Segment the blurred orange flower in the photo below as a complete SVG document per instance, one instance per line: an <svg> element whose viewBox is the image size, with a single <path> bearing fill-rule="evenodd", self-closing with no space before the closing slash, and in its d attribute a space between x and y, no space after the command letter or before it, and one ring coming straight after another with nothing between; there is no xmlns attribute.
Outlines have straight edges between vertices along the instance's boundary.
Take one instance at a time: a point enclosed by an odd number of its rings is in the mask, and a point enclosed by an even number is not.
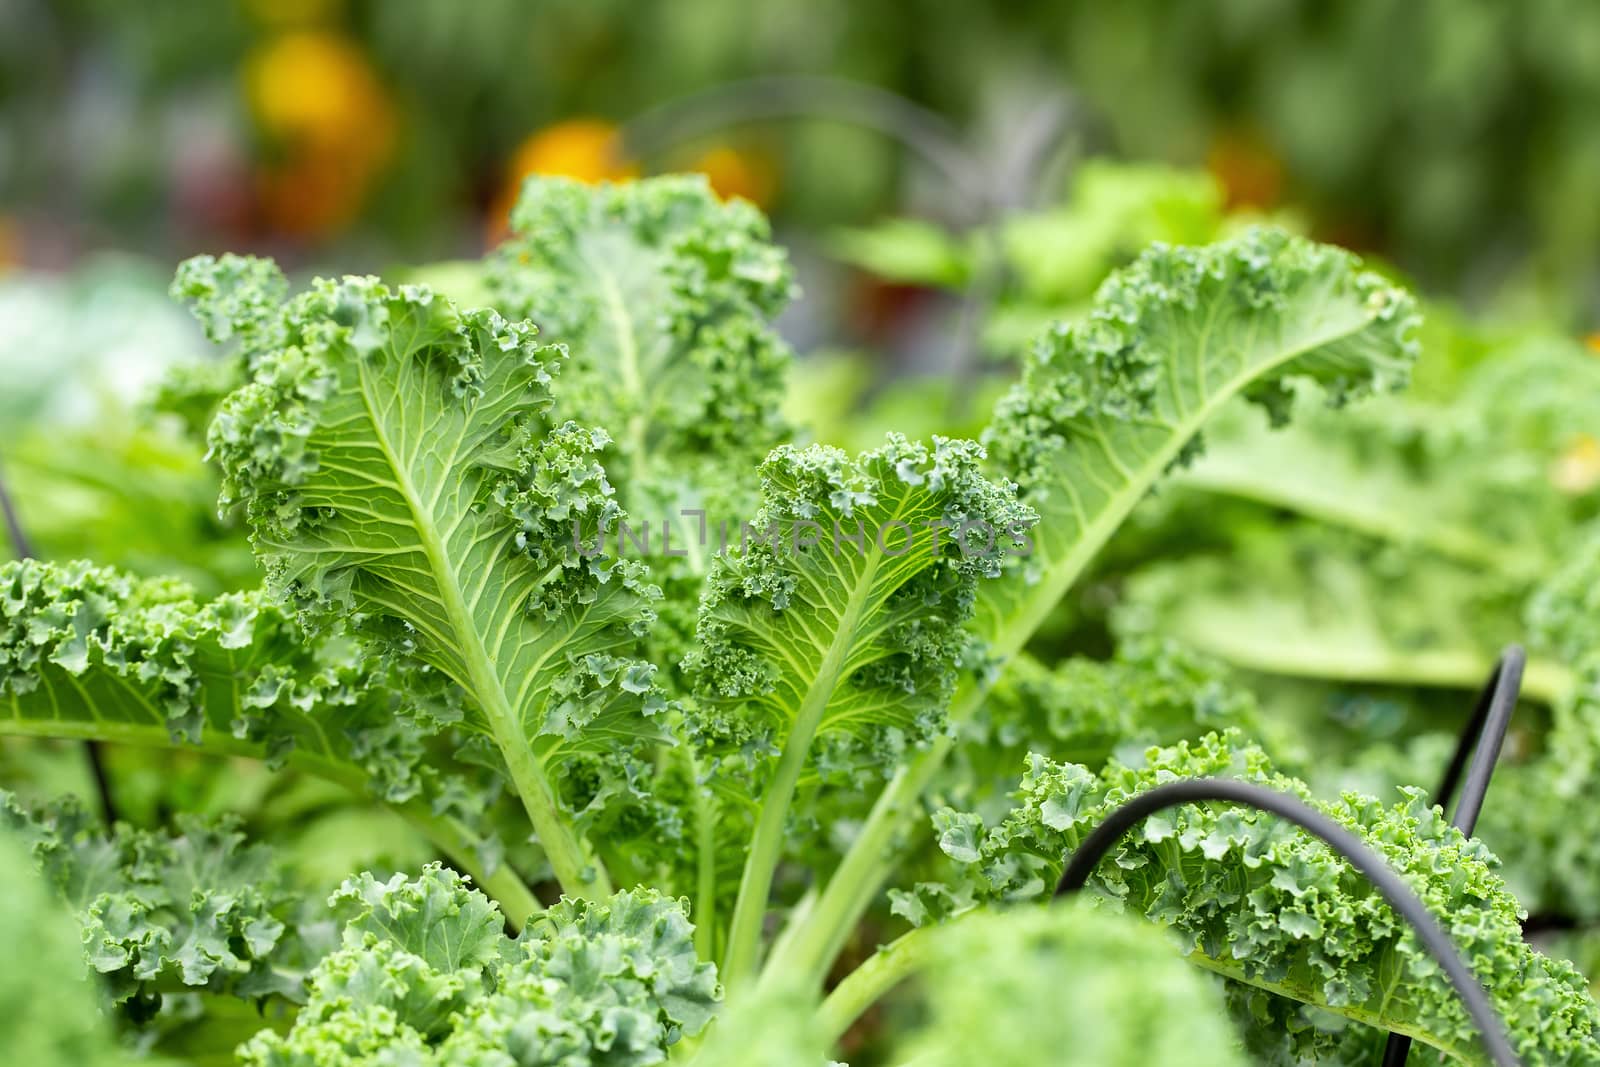
<svg viewBox="0 0 1600 1067"><path fill-rule="evenodd" d="M393 104L366 56L351 42L329 31L308 30L280 34L256 49L246 60L244 74L247 99L256 122L277 157L260 174L259 193L268 223L281 231L302 236L320 236L341 228L357 213L375 176L392 155L396 123Z"/></svg>
<svg viewBox="0 0 1600 1067"><path fill-rule="evenodd" d="M764 209L771 204L777 190L778 182L776 169L768 157L751 151L742 151L726 146L717 146L700 155L688 169L706 175L713 190L723 199L740 197Z"/></svg>
<svg viewBox="0 0 1600 1067"><path fill-rule="evenodd" d="M623 157L618 128L614 123L594 118L577 118L556 123L537 131L523 142L513 154L509 168L511 178L516 185L531 174L564 176L591 183L635 177L638 169Z"/></svg>
<svg viewBox="0 0 1600 1067"><path fill-rule="evenodd" d="M1600 332L1597 332L1589 334L1585 341L1589 350L1596 355L1600 355Z"/></svg>
<svg viewBox="0 0 1600 1067"><path fill-rule="evenodd" d="M638 168L624 157L617 125L599 118L576 118L555 123L538 130L521 143L513 153L507 166L505 180L489 209L487 238L491 245L504 237L508 229L510 212L526 179L534 174L566 177L588 183L628 180L638 175Z"/></svg>

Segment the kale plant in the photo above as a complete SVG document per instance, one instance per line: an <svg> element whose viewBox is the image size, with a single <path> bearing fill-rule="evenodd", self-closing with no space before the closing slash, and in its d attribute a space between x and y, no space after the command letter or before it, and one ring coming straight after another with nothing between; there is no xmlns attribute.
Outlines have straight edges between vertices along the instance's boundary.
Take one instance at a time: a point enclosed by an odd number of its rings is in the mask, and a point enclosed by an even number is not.
<svg viewBox="0 0 1600 1067"><path fill-rule="evenodd" d="M107 1026L74 1017L57 1042L119 1055L107 1035L182 1061L173 1019L253 1004L263 1015L235 1053L249 1067L480 1065L494 1067L866 1063L1094 1063L1324 1061L1389 1029L1461 1062L1481 1061L1473 1030L1437 966L1369 884L1314 839L1264 816L1192 806L1149 821L1101 869L1089 900L1045 907L1067 855L1115 803L1179 776L1230 775L1313 796L1271 764L1272 718L1222 667L1146 623L1110 659L1055 659L1038 636L1138 504L1203 452L1202 434L1251 403L1280 425L1314 399L1336 409L1403 386L1417 350L1414 301L1345 252L1264 227L1198 247L1153 246L1102 284L1087 315L1045 331L977 440L890 435L858 454L805 440L782 412L792 361L772 322L795 288L758 212L682 178L607 186L531 180L505 245L472 271L470 307L423 283L345 276L295 289L270 261L229 255L188 260L174 284L224 358L170 380L158 403L205 433L225 515L245 525L261 587L206 599L180 582L81 562L17 561L0 567L0 732L250 759L366 797L406 820L439 860L407 871L360 871L313 892L237 821L181 817L160 828L99 825L74 804L5 802L6 825L79 929ZM1414 789L1392 804L1352 793L1316 803L1383 853L1446 925L1499 1006L1527 1064L1600 1063L1600 1015L1577 970L1524 944L1516 902L1484 845L1461 835ZM1580 576L1557 580L1539 617L1569 633ZM6 1027L61 1026L59 1010ZM900 1010L861 1018L893 990Z"/></svg>

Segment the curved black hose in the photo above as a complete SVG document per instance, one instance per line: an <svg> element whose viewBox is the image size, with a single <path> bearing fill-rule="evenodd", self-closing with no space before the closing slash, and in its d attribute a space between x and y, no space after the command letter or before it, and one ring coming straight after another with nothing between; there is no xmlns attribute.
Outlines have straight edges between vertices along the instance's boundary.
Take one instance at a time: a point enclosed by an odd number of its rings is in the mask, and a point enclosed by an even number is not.
<svg viewBox="0 0 1600 1067"><path fill-rule="evenodd" d="M1100 861L1129 829L1157 811L1188 803L1219 801L1240 804L1278 815L1324 841L1370 881L1392 907L1410 925L1452 983L1480 1033L1482 1043L1495 1067L1520 1067L1520 1061L1508 1042L1502 1023L1486 993L1445 932L1411 888L1353 832L1296 797L1257 784L1227 779L1198 779L1168 783L1134 797L1110 813L1073 854L1056 891L1057 897L1081 890Z"/></svg>
<svg viewBox="0 0 1600 1067"><path fill-rule="evenodd" d="M623 123L618 135L626 155L646 160L681 142L731 126L763 120L805 118L824 119L871 129L902 144L936 169L961 199L974 206L976 227L987 247L963 293L950 354L952 416L963 416L972 392L967 386L974 373L983 310L994 302L1002 285L1004 270L998 230L1006 199L987 166L964 143L957 129L940 115L896 93L849 79L812 75L780 75L749 78L712 87L651 107ZM1068 116L1063 108L1056 107L1043 114L1031 134L1029 150L1018 166L1024 174L1037 170L1040 160L1059 138Z"/></svg>
<svg viewBox="0 0 1600 1067"><path fill-rule="evenodd" d="M647 159L676 144L738 124L778 118L824 118L873 129L901 142L937 168L961 195L972 199L987 216L992 196L986 171L962 143L958 133L943 117L895 93L867 84L825 76L798 75L758 77L719 85L654 106L626 121L619 132L624 149L629 155Z"/></svg>
<svg viewBox="0 0 1600 1067"><path fill-rule="evenodd" d="M1466 778L1452 820L1452 825L1469 835L1474 831L1519 695L1526 658L1524 650L1518 645L1510 645L1503 651L1479 696L1472 715L1462 730L1455 750L1435 795L1438 804L1448 805L1466 770ZM1405 1067L1413 1040L1406 1035L1391 1034L1386 1043L1381 1067Z"/></svg>

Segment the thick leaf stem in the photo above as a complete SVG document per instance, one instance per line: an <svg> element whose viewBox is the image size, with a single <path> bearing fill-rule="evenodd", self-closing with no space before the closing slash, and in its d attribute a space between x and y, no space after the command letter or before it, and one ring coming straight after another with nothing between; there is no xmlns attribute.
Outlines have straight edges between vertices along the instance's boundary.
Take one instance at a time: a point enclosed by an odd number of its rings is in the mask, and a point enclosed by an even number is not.
<svg viewBox="0 0 1600 1067"><path fill-rule="evenodd" d="M914 929L894 942L881 948L843 980L825 999L819 1010L818 1017L821 1031L828 1044L836 1044L863 1013L903 980L922 968L928 962L930 943L942 927L924 927Z"/></svg>
<svg viewBox="0 0 1600 1067"><path fill-rule="evenodd" d="M385 431L373 398L374 387L363 372L360 391L379 447L412 516L419 542L438 588L440 599L458 644L461 661L467 677L459 679L478 700L554 874L564 892L590 900L610 896L611 888L604 867L581 843L562 814L543 767L536 760L468 606L459 579L432 515Z"/></svg>
<svg viewBox="0 0 1600 1067"><path fill-rule="evenodd" d="M700 782L698 761L690 754L687 758L694 798L694 814L696 825L696 897L692 915L695 925L695 940L697 957L708 962L714 958L718 939L716 904L717 887L716 836L718 806L714 798Z"/></svg>
<svg viewBox="0 0 1600 1067"><path fill-rule="evenodd" d="M723 980L731 987L748 979L757 966L765 917L772 884L784 841L788 812L826 703L826 693L821 700L809 698L792 728L778 767L763 801L744 870L730 928L728 949L723 968Z"/></svg>
<svg viewBox="0 0 1600 1067"><path fill-rule="evenodd" d="M809 752L848 656L881 556L874 552L860 574L845 610L841 613L835 635L791 727L777 770L764 798L743 875L730 929L728 950L723 969L724 980L731 986L749 980L758 966L763 925L773 879L782 850L788 812Z"/></svg>

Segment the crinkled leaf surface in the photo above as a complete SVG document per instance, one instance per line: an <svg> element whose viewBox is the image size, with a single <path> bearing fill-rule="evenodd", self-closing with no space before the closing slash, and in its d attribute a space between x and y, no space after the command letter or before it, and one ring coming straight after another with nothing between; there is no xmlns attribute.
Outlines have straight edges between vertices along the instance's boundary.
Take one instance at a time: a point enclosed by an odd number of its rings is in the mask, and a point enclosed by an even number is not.
<svg viewBox="0 0 1600 1067"><path fill-rule="evenodd" d="M336 627L314 637L260 592L229 594L201 603L179 582L140 579L89 564L21 561L0 566L0 733L94 739L146 745L194 745L205 751L291 761L343 783L362 786L393 802L416 797L433 775L419 764L424 739L459 714L459 698L427 673L374 655Z"/></svg>
<svg viewBox="0 0 1600 1067"><path fill-rule="evenodd" d="M1360 267L1348 252L1259 228L1216 244L1197 248L1157 246L1103 284L1088 319L1059 327L1040 340L1017 387L999 405L987 436L995 466L1021 486L1023 500L1040 512L1035 551L984 592L977 628L1001 658L1016 651L1162 472L1196 452L1196 434L1226 403L1242 393L1266 405L1278 418L1287 414L1289 381L1316 381L1334 402L1403 384L1415 355L1413 303L1407 295Z"/></svg>
<svg viewBox="0 0 1600 1067"><path fill-rule="evenodd" d="M1197 962L1220 973L1369 1025L1404 1032L1470 1063L1483 1059L1474 1026L1436 964L1367 880L1320 842L1269 815L1244 808L1188 805L1153 815L1123 839L1098 867L1090 884L1114 905L1172 927ZM1520 910L1483 845L1452 828L1415 788L1393 807L1352 792L1331 803L1315 801L1303 784L1275 773L1260 749L1233 733L1151 750L1142 766L1113 764L1097 775L1083 766L1032 758L1015 811L989 830L971 816L946 813L938 821L958 844L945 849L960 865L959 877L900 898L900 912L916 920L979 903L1046 897L1076 845L1120 803L1159 784L1181 778L1229 777L1262 783L1304 798L1359 835L1406 879L1454 940L1505 1018L1514 1047L1528 1064L1600 1063L1600 1011L1572 964L1542 956L1523 941Z"/></svg>
<svg viewBox="0 0 1600 1067"><path fill-rule="evenodd" d="M559 879L576 892L600 891L606 882L574 824L577 810L595 797L563 794L560 778L575 765L625 781L631 749L660 735L647 718L663 704L653 693L653 669L630 655L652 616L653 588L643 584L638 564L586 555L581 546L613 525L619 513L597 458L604 432L549 421L550 384L563 352L536 342L531 325L509 323L492 311L459 311L423 288L388 289L372 279L321 281L280 309L272 348L255 360L251 380L224 400L209 437L225 473L224 502L243 506L271 586L322 623L353 616L388 649L412 655L455 681L470 696L466 724L498 746Z"/></svg>
<svg viewBox="0 0 1600 1067"><path fill-rule="evenodd" d="M696 961L683 904L646 890L620 893L602 902L563 901L530 926L516 942L502 936L499 911L451 871L433 865L414 880L398 876L382 884L367 876L346 883L330 903L347 918L342 946L321 964L310 979L311 998L287 1037L264 1031L240 1051L249 1067L364 1067L460 1067L644 1067L665 1062L669 1047L704 1028L720 995L713 966Z"/></svg>
<svg viewBox="0 0 1600 1067"><path fill-rule="evenodd" d="M301 918L299 902L266 847L247 844L235 821L179 816L174 832L141 831L120 824L108 833L93 824L75 803L65 802L35 812L24 808L9 795L0 791L0 821L30 846L33 865L82 925L82 953L89 967L104 977L113 999L122 1001L139 994L192 988L250 996L278 995L303 1000L302 965L306 955L296 925Z"/></svg>
<svg viewBox="0 0 1600 1067"><path fill-rule="evenodd" d="M1222 993L1216 981L1187 965L1171 940L1159 930L1130 918L1101 914L1074 902L1050 908L1026 908L973 917L939 932L920 983L928 1000L926 1025L910 1037L908 1061L938 1067L1028 1067L1045 1062L1071 1067L1134 1067L1180 1063L1197 1067L1242 1067L1245 1061L1223 1008Z"/></svg>

